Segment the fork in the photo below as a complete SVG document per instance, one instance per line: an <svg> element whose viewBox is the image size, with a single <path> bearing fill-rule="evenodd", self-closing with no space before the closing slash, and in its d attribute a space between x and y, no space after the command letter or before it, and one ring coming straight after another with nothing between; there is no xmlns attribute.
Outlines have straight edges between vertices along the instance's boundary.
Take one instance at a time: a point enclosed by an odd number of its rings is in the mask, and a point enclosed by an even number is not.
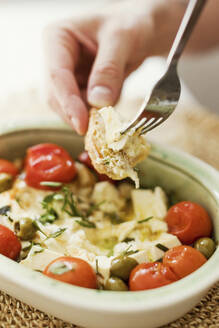
<svg viewBox="0 0 219 328"><path fill-rule="evenodd" d="M131 130L134 132L138 131L140 135L142 135L158 126L166 120L174 111L179 101L181 90L181 86L177 71L177 67L178 61L184 49L187 42L207 0L190 0L176 36L167 59L167 67L163 76L155 84L151 92L147 94L142 105L134 118L125 129L124 129L119 133L123 134Z"/></svg>

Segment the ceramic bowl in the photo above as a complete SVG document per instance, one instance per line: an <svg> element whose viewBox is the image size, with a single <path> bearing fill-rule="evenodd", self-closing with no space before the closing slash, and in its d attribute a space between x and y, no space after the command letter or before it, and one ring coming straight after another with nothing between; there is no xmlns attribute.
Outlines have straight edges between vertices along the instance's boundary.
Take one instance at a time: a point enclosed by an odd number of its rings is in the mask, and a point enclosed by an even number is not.
<svg viewBox="0 0 219 328"><path fill-rule="evenodd" d="M211 258L199 269L185 278L167 286L147 291L133 292L115 292L92 290L69 285L48 278L0 255L0 289L22 301L50 314L83 327L94 328L147 328L157 327L172 321L183 315L192 308L219 278L219 249L217 249ZM148 159L139 165L139 170L141 185L145 187L161 186L171 195L180 200L191 200L200 203L210 212L214 225L214 236L217 242L219 238L219 173L210 166L191 156L181 152L158 145L152 145L151 153ZM64 128L54 129L45 128L17 131L6 133L0 137L0 157L12 159L24 155L26 147L42 142L53 142L63 146L75 157L83 148L83 139Z"/></svg>

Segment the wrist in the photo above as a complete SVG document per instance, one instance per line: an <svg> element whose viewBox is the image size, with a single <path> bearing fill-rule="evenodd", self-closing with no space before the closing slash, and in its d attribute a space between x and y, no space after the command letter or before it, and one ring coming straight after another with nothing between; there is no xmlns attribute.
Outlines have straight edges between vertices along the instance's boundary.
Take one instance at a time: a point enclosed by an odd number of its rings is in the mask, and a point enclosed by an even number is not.
<svg viewBox="0 0 219 328"><path fill-rule="evenodd" d="M157 1L152 13L153 21L153 35L154 39L152 43L153 45L151 51L153 56L164 55L168 53L170 49L175 37L183 16L189 0L161 0Z"/></svg>

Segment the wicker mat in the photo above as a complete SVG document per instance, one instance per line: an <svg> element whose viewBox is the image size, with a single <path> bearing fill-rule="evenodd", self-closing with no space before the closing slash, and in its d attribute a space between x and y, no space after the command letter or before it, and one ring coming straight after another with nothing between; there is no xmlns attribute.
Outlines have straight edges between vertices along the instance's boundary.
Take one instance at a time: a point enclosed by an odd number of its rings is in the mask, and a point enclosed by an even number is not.
<svg viewBox="0 0 219 328"><path fill-rule="evenodd" d="M199 108L184 108L179 110L165 123L158 129L151 133L151 139L164 143L168 145L172 145L189 152L207 162L219 170L219 117L209 113L206 110ZM48 315L36 309L17 300L0 291L0 328L28 328L72 328L77 326L64 322L61 320ZM212 288L199 304L183 317L163 327L164 328L214 328L219 327L219 283ZM29 97L17 96L7 101L4 105L0 104L0 108L7 116L7 122L12 122L16 120L16 111L19 118L22 110L26 119L29 115L32 119L39 115L45 114L45 109L40 104L33 93L29 93ZM129 107L136 108L136 103L134 105L129 102L125 108ZM13 107L16 102L16 108Z"/></svg>

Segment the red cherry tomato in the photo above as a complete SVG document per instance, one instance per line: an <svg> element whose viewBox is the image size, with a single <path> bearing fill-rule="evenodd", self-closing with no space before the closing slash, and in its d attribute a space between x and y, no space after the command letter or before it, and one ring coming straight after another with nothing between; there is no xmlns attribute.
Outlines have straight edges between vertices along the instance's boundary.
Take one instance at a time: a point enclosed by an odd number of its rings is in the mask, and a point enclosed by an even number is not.
<svg viewBox="0 0 219 328"><path fill-rule="evenodd" d="M72 181L76 174L76 168L73 160L68 153L68 152L61 147L54 144L45 144L47 143L34 146L28 149L27 153L26 164L26 175L25 180L28 185L35 188L49 190L54 188L43 186L40 183L43 181L47 181L60 182L67 183Z"/></svg>
<svg viewBox="0 0 219 328"><path fill-rule="evenodd" d="M78 160L85 165L90 168L93 169L93 166L90 158L87 151L83 151L78 157Z"/></svg>
<svg viewBox="0 0 219 328"><path fill-rule="evenodd" d="M205 257L199 251L195 249L190 246L182 245L174 247L166 252L163 258L163 263L171 270L172 270L179 279L184 277L188 275L199 268L201 266L207 261Z"/></svg>
<svg viewBox="0 0 219 328"><path fill-rule="evenodd" d="M201 237L209 237L211 233L212 229L212 225L211 220L207 212L204 208L197 204L189 201L185 201L178 203L173 206L168 210L167 214L166 219L170 233L176 235L180 240L184 244L191 244L197 239Z"/></svg>
<svg viewBox="0 0 219 328"><path fill-rule="evenodd" d="M101 181L107 181L113 184L115 184L115 180L112 180L111 178L104 174L101 174L97 173L98 180Z"/></svg>
<svg viewBox="0 0 219 328"><path fill-rule="evenodd" d="M14 260L18 257L21 250L21 244L19 240L12 230L11 230L5 226L1 225L0 226L0 254L1 254L9 258Z"/></svg>
<svg viewBox="0 0 219 328"><path fill-rule="evenodd" d="M95 289L97 286L97 280L96 275L90 264L80 258L68 257L63 256L52 261L45 269L43 273L49 277L63 282L82 287Z"/></svg>
<svg viewBox="0 0 219 328"><path fill-rule="evenodd" d="M143 263L136 266L132 271L130 275L129 282L129 287L131 291L137 291L156 288L169 284L176 281L177 279L176 275L167 267L161 263L159 262L154 262L152 263Z"/></svg>
<svg viewBox="0 0 219 328"><path fill-rule="evenodd" d="M99 181L107 181L113 184L115 184L115 181L110 178L106 175L105 174L101 174L97 172L96 171L93 166L90 158L87 151L85 151L81 153L78 157L79 161L85 165L89 168L95 170L96 173Z"/></svg>
<svg viewBox="0 0 219 328"><path fill-rule="evenodd" d="M0 159L0 173L7 173L13 176L16 176L18 174L18 170L15 165L11 162L7 160L3 159Z"/></svg>

